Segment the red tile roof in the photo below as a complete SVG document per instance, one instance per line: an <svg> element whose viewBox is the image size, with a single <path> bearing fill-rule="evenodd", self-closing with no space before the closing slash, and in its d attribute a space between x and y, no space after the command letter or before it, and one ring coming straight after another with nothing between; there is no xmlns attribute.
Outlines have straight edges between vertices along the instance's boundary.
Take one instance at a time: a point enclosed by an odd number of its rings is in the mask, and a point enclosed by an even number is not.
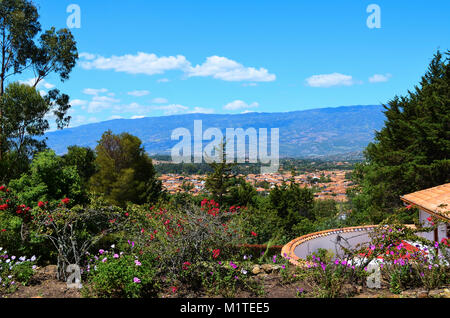
<svg viewBox="0 0 450 318"><path fill-rule="evenodd" d="M401 197L401 200L408 204L412 204L425 211L438 217L443 219L450 220L450 183L426 189L408 194Z"/></svg>

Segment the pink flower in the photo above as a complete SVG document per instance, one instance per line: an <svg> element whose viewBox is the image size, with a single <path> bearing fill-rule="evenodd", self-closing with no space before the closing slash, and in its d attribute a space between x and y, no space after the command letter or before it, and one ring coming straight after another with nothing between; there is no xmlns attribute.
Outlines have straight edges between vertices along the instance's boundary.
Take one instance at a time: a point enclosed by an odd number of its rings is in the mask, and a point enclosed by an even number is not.
<svg viewBox="0 0 450 318"><path fill-rule="evenodd" d="M141 281L139 278L135 277L134 276L133 282L136 283L140 283Z"/></svg>
<svg viewBox="0 0 450 318"><path fill-rule="evenodd" d="M106 256L102 261L104 264L107 260L107 259Z"/></svg>
<svg viewBox="0 0 450 318"><path fill-rule="evenodd" d="M118 257L119 259L119 255L118 254L114 254L114 256L113 257L117 259Z"/></svg>

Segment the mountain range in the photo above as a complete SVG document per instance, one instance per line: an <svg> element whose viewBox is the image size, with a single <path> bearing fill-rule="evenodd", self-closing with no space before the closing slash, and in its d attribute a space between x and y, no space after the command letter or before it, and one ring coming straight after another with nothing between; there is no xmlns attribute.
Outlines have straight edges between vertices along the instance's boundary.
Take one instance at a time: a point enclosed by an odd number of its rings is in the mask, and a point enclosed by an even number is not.
<svg viewBox="0 0 450 318"><path fill-rule="evenodd" d="M104 132L110 130L116 134L127 132L140 138L146 151L151 155L160 154L170 154L171 148L180 141L171 139L171 132L177 128L187 128L193 135L194 120L202 120L203 132L209 127L219 127L225 136L225 128L266 128L279 128L280 157L310 158L345 155L350 154L360 154L369 142L373 141L375 131L383 128L385 117L383 113L384 108L380 105L357 105L314 109L298 111L269 113L255 112L240 114L205 114L195 113L189 114L131 119L118 119L88 124L46 133L47 145L59 154L64 154L71 145L85 146L94 148Z"/></svg>

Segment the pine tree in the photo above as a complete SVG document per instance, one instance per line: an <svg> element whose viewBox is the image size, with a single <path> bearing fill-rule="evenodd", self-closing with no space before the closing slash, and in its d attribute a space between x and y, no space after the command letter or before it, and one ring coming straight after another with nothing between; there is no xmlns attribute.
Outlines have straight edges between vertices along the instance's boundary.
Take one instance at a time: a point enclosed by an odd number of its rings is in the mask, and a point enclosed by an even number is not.
<svg viewBox="0 0 450 318"><path fill-rule="evenodd" d="M213 162L209 163L209 165L213 171L207 175L205 183L205 188L210 192L213 197L213 199L221 205L228 201L230 194L231 187L233 187L236 183L236 177L233 172L232 169L235 163L227 163L226 160L225 143L222 143L217 151L221 151L221 156L219 156L223 159L219 162Z"/></svg>
<svg viewBox="0 0 450 318"><path fill-rule="evenodd" d="M361 195L366 197L365 208L372 222L379 222L396 207L401 205L399 197L404 194L450 182L450 69L449 64L450 50L443 55L438 51L430 63L427 71L413 91L409 91L407 96L395 97L384 106L386 118L385 127L375 134L375 142L369 144L365 151L367 162L358 166L354 176L361 186Z"/></svg>

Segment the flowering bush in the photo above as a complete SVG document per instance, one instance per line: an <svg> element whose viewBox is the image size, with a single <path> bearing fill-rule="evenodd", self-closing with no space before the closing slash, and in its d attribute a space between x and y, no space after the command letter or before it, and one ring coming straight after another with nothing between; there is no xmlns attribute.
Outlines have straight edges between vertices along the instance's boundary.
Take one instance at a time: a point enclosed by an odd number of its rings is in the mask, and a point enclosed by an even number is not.
<svg viewBox="0 0 450 318"><path fill-rule="evenodd" d="M416 232L423 230L423 228L415 229L409 228L402 225L391 225L389 226L380 226L372 235L372 240L369 249L359 254L370 260L377 259L381 262L381 273L385 280L389 282L389 288L391 292L398 293L409 288L420 287L424 287L428 290L439 287L449 282L449 260L446 248L444 242L431 242L416 235Z"/></svg>
<svg viewBox="0 0 450 318"><path fill-rule="evenodd" d="M255 280L250 276L251 270L251 266L250 262L224 261L211 262L209 267L204 266L200 266L201 270L205 274L203 274L201 287L205 289L208 294L219 295L225 297L234 297L237 290L245 290L257 295L261 294L262 290Z"/></svg>
<svg viewBox="0 0 450 318"><path fill-rule="evenodd" d="M313 287L313 292L314 296L324 298L334 298L344 296L350 296L347 291L343 294L343 288L345 284L357 285L361 285L368 274L360 263L353 262L350 258L335 259L331 261L324 260L312 254L308 263L306 271L307 271L306 281Z"/></svg>
<svg viewBox="0 0 450 318"><path fill-rule="evenodd" d="M10 189L3 185L0 188L0 246L15 254L33 254L38 250L43 251L43 248L37 248L38 242L30 242L30 223L33 218L31 207L21 204L18 199Z"/></svg>
<svg viewBox="0 0 450 318"><path fill-rule="evenodd" d="M76 206L70 209L66 206L70 202L70 198L64 198L58 203L39 202L37 207L33 210L33 219L32 224L35 231L34 235L39 238L44 238L49 240L57 254L58 278L66 280L66 267L71 264L81 265L86 252L96 243L109 234L122 230L127 223L127 219L120 208L113 207L108 205L100 199L91 200L91 204L87 207Z"/></svg>
<svg viewBox="0 0 450 318"><path fill-rule="evenodd" d="M98 254L91 257L84 268L83 272L87 280L87 285L85 285L82 291L83 295L87 297L112 298L131 298L152 297L157 296L160 286L157 276L157 263L154 256L149 253L136 255L132 248L129 252L120 252L115 250L114 244L109 251L99 250Z"/></svg>
<svg viewBox="0 0 450 318"><path fill-rule="evenodd" d="M143 211L143 206L129 206L131 222L134 232L132 239L145 251L149 250L155 252L167 275L174 277L183 272L183 266L188 262L195 265L210 259L214 251L220 250L221 255L226 254L244 240L244 235L240 229L231 222L234 215L239 213L236 209L228 210L220 210L216 202L212 201L203 201L201 207L190 205L180 209L170 206L158 208L150 207ZM202 273L197 279L190 278L187 282L193 284L200 284Z"/></svg>
<svg viewBox="0 0 450 318"><path fill-rule="evenodd" d="M1 247L0 248L0 295L13 292L17 289L18 284L22 284L25 285L29 283L34 273L36 257L34 256L29 259L28 260L25 256L17 257L13 255L8 255L8 252Z"/></svg>

